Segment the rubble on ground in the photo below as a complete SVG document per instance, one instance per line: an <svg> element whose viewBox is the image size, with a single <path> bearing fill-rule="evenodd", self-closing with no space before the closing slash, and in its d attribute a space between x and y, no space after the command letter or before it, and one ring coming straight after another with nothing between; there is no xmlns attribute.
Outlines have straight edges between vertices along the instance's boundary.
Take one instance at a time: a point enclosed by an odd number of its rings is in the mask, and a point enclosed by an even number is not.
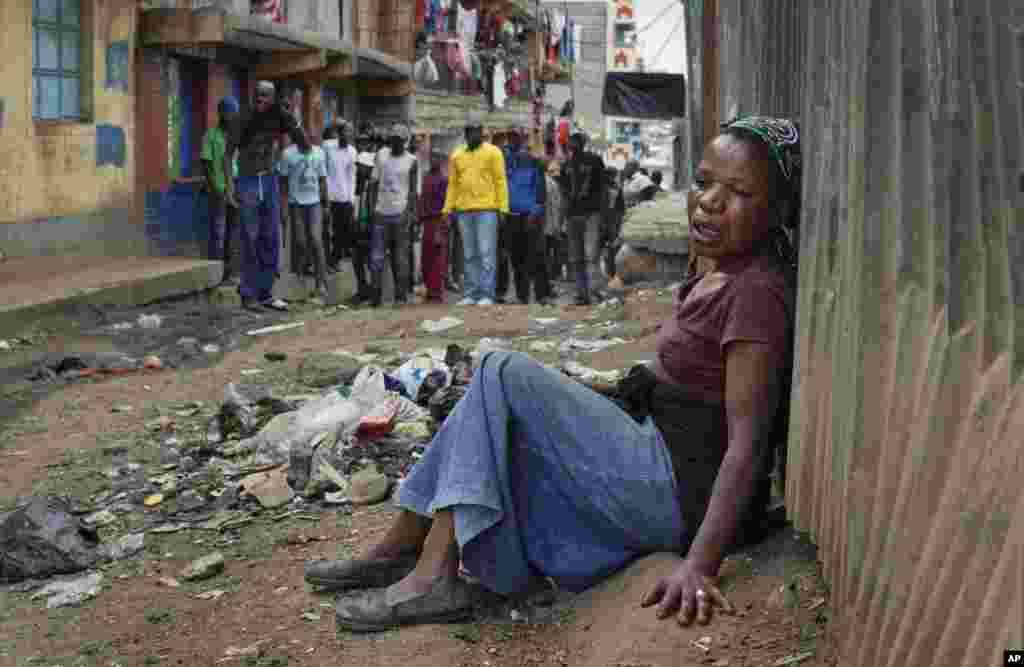
<svg viewBox="0 0 1024 667"><path fill-rule="evenodd" d="M383 343L368 346L364 354L339 351L306 355L297 366L298 383L315 391L280 396L269 387L247 381L228 383L219 406L190 401L145 423L145 434L160 446L154 463L146 466L132 460L129 448L113 450L106 474L109 490L79 502L75 509L60 499L36 498L0 519L0 581L43 580L61 574L86 572L104 562L130 557L142 551L145 535L197 530L219 534L218 545L231 544L254 518L267 512L273 520L383 502L425 452L433 435L464 396L480 357L493 350L536 349L559 354L561 371L582 381L615 382L621 373L595 371L575 361L576 356L627 342L612 335L622 323L582 323L551 318L531 319L529 335L518 339L483 338L470 350L455 344L405 355ZM45 370L56 377L89 368L158 367L154 360L140 361L120 355L56 358ZM224 569L223 556L214 554L191 565L177 578L189 581L214 576ZM99 581L80 575L65 598L55 594L50 600L86 600L99 589ZM176 347L202 350L202 341L182 337ZM19 557L12 535L37 550ZM286 360L286 354L266 354L272 364ZM128 412L129 405L115 404L111 410ZM130 515L132 532L121 534ZM37 549L44 541L49 551Z"/></svg>

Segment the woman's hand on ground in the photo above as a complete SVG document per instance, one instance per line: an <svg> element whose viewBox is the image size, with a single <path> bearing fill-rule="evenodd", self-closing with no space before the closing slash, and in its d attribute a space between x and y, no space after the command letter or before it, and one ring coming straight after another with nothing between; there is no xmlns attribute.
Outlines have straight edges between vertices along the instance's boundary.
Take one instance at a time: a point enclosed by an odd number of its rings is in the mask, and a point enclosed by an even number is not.
<svg viewBox="0 0 1024 667"><path fill-rule="evenodd" d="M688 560L680 559L680 563L671 574L659 580L654 589L645 595L641 603L644 608L658 604L656 614L660 620L676 614L677 622L682 626L689 626L693 621L695 616L698 623L704 625L708 623L716 606L724 613L733 614L735 609L716 586L716 578L702 572Z"/></svg>

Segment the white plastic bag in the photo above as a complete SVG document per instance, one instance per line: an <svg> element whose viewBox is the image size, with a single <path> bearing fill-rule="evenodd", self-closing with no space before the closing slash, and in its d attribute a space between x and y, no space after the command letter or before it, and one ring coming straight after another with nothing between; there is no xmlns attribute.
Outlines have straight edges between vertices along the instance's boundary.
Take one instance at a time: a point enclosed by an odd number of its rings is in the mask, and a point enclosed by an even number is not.
<svg viewBox="0 0 1024 667"><path fill-rule="evenodd" d="M401 382L408 396L415 401L418 397L421 386L429 374L435 371L442 371L445 376L443 387L449 386L451 379L451 372L447 365L428 354L416 354L397 369L394 376Z"/></svg>

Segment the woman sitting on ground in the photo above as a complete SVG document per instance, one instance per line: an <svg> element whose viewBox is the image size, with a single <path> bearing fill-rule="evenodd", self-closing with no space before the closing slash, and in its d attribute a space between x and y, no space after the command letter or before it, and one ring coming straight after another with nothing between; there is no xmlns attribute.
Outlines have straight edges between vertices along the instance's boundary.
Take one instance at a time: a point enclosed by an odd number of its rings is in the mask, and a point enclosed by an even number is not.
<svg viewBox="0 0 1024 667"><path fill-rule="evenodd" d="M644 606L656 605L659 619L676 614L680 623L707 622L714 607L731 608L715 584L720 563L765 508L772 447L785 435L777 432L791 361L796 256L789 236L797 221L800 192L798 128L787 120L750 117L732 121L706 148L688 199L691 245L714 269L685 280L675 297L673 312L660 329L653 368L635 367L620 386L622 403L630 410L519 353L495 352L484 356L465 397L451 414L397 493L397 505L404 510L383 539L356 560L315 562L306 567L307 582L347 592L337 600L338 627L355 630L379 630L406 624L460 620L470 614L480 589L459 578L460 565L489 590L505 595L521 592L540 574L575 592L586 589L642 555L665 550L679 554L677 566L643 599Z"/></svg>

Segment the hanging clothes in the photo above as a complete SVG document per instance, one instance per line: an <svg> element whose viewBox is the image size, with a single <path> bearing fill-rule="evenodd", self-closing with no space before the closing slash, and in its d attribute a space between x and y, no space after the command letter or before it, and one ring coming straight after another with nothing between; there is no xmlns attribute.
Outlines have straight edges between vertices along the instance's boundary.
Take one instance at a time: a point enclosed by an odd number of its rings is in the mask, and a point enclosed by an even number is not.
<svg viewBox="0 0 1024 667"><path fill-rule="evenodd" d="M581 61L582 30L582 25L573 24L573 36L572 59L573 64Z"/></svg>
<svg viewBox="0 0 1024 667"><path fill-rule="evenodd" d="M464 44L468 47L473 47L476 42L478 26L478 13L477 9L471 10L460 9L458 22L459 20L458 32Z"/></svg>
<svg viewBox="0 0 1024 667"><path fill-rule="evenodd" d="M506 83L506 76L504 66L501 62L494 65L493 78L493 100L495 108L504 108L507 100Z"/></svg>

